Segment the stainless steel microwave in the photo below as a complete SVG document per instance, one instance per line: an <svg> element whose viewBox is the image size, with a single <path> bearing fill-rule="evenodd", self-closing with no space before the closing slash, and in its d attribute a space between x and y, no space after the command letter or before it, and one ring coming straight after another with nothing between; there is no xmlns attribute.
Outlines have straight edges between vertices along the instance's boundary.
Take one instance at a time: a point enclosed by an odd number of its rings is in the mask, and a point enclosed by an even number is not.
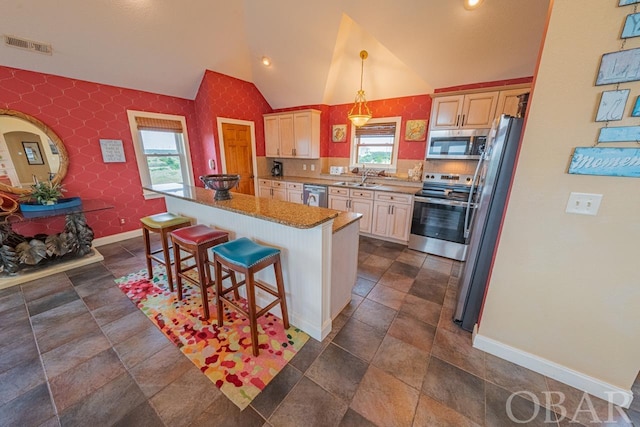
<svg viewBox="0 0 640 427"><path fill-rule="evenodd" d="M436 130L430 132L427 145L426 156L427 159L479 159L484 150L490 129L466 129L464 130Z"/></svg>

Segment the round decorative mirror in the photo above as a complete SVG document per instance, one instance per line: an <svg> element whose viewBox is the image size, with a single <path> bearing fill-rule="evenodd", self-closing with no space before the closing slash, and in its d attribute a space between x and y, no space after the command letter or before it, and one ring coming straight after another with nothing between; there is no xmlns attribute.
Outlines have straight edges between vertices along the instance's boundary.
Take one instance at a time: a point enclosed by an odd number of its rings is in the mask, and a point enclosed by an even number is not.
<svg viewBox="0 0 640 427"><path fill-rule="evenodd" d="M50 181L54 183L61 183L66 174L69 161L67 152L61 139L46 125L34 117L15 110L0 109L0 190L17 194L29 194L31 190L30 186L39 181Z"/></svg>

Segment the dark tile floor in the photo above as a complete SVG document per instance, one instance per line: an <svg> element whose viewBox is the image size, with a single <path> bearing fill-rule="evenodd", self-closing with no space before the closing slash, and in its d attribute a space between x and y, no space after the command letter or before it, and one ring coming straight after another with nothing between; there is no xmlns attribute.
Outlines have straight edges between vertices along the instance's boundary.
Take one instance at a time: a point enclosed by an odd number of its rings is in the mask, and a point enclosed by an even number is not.
<svg viewBox="0 0 640 427"><path fill-rule="evenodd" d="M358 278L351 304L335 319L333 332L322 342L311 340L244 412L239 410L175 348L114 284L113 279L145 267L141 238L101 247L105 261L0 291L0 425L7 426L315 426L504 426L517 424L509 418L506 401L515 420L530 420L527 425L580 426L532 402L544 402L545 392L563 392L566 398L563 407L583 425L592 425L594 413L604 422L609 418L605 402L592 398L593 412L589 412L582 393L565 385L472 348L469 335L451 322L460 263L408 250L403 246L361 237ZM627 415L640 426L640 380L633 386L637 397ZM630 425L617 410L611 425ZM512 397L512 391L528 391Z"/></svg>

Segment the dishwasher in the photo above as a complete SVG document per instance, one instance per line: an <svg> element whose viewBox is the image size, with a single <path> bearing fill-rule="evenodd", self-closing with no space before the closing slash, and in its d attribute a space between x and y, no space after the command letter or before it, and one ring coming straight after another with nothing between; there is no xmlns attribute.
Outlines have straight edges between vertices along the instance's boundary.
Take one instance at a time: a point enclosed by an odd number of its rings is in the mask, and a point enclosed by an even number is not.
<svg viewBox="0 0 640 427"><path fill-rule="evenodd" d="M311 206L324 207L328 207L327 185L304 184L303 189L303 200L305 205Z"/></svg>

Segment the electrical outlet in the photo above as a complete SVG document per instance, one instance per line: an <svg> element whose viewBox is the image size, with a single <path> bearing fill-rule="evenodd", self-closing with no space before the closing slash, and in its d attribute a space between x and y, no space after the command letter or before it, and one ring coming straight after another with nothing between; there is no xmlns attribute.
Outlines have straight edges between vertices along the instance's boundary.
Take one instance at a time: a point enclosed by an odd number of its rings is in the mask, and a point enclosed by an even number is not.
<svg viewBox="0 0 640 427"><path fill-rule="evenodd" d="M311 171L315 171L315 165L313 164L311 164Z"/></svg>
<svg viewBox="0 0 640 427"><path fill-rule="evenodd" d="M121 225L125 224L125 220L124 218L120 218L120 223Z"/></svg>
<svg viewBox="0 0 640 427"><path fill-rule="evenodd" d="M307 169L307 165L305 164L303 164L303 170L306 171Z"/></svg>
<svg viewBox="0 0 640 427"><path fill-rule="evenodd" d="M566 209L566 213L580 214L585 215L597 215L598 210L602 199L602 194L597 194L583 193L571 192Z"/></svg>

